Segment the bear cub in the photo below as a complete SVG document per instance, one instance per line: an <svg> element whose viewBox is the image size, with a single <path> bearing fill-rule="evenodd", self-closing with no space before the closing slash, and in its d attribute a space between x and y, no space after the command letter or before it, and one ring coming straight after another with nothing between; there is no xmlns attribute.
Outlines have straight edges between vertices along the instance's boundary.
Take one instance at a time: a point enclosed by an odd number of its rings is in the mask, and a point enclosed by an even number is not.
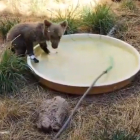
<svg viewBox="0 0 140 140"><path fill-rule="evenodd" d="M68 26L68 22L67 21L63 21L59 23L53 23L50 21L46 20L45 19L43 23L36 22L38 23L20 23L11 28L8 33L6 39L6 41L11 42L12 47L11 50L13 52L17 55L20 56L25 56L26 53L35 63L38 63L40 61L35 57L33 49L34 45L39 44L41 48L45 53L49 54L50 52L47 47L47 45L46 41L50 41L51 43L52 48L57 49L61 38L64 34Z"/></svg>

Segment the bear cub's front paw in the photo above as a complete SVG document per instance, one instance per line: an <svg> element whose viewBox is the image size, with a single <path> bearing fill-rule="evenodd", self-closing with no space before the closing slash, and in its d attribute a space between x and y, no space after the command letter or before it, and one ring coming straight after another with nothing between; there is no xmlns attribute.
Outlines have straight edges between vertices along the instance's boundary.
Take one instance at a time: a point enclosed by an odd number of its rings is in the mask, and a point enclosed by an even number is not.
<svg viewBox="0 0 140 140"><path fill-rule="evenodd" d="M35 58L32 60L36 63L39 63L39 60Z"/></svg>

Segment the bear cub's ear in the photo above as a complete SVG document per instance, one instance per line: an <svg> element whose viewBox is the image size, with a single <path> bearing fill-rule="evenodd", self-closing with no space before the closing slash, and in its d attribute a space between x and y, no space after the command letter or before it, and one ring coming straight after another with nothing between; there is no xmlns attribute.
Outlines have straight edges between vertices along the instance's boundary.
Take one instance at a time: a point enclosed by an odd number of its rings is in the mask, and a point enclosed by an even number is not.
<svg viewBox="0 0 140 140"><path fill-rule="evenodd" d="M52 23L50 21L46 20L44 20L44 25L47 27L51 26Z"/></svg>
<svg viewBox="0 0 140 140"><path fill-rule="evenodd" d="M63 28L67 28L68 24L68 22L66 20L60 23L60 24Z"/></svg>

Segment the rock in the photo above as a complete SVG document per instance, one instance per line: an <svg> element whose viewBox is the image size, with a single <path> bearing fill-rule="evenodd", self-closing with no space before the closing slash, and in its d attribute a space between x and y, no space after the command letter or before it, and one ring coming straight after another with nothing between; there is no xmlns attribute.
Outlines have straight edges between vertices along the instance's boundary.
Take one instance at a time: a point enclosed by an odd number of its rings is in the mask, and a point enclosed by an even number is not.
<svg viewBox="0 0 140 140"><path fill-rule="evenodd" d="M62 126L69 114L69 105L67 101L63 98L59 97L61 96L56 96L55 98L43 101L38 111L37 128L45 132L50 132L51 130L55 131L59 131L59 130Z"/></svg>

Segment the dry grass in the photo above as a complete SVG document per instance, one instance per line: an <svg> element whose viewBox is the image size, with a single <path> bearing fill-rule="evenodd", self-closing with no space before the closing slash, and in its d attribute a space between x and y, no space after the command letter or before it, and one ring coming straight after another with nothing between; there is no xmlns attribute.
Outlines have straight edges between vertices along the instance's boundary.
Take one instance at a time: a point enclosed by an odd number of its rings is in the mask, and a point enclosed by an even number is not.
<svg viewBox="0 0 140 140"><path fill-rule="evenodd" d="M140 122L140 98L139 91L140 89L139 84L140 80L138 77L135 82L131 86L120 91L109 94L87 97L84 101L81 106L78 110L70 126L62 135L60 139L63 140L97 140L97 138L104 140L101 136L105 137L104 130L107 129L109 137L117 130L123 130L131 134L135 133L135 131L138 126ZM36 84L34 85L27 86L14 96L9 97L5 96L0 98L0 113L1 111L0 118L0 131L8 131L11 133L1 135L1 140L7 140L11 139L18 140L23 140L28 139L33 140L37 138L39 140L45 139L46 140L50 140L55 135L54 133L46 135L38 131L35 126L36 118L36 111L41 101L44 99L52 98L56 95L62 96L68 100L72 109L76 103L79 97L72 97L61 94L56 92L50 91L46 91ZM139 134L140 127L136 133Z"/></svg>
<svg viewBox="0 0 140 140"><path fill-rule="evenodd" d="M123 0L121 4L122 8L124 8L132 11L135 10L136 10L136 6L134 0Z"/></svg>
<svg viewBox="0 0 140 140"><path fill-rule="evenodd" d="M1 19L0 22L0 33L2 36L3 40L7 39L6 38L6 36L8 32L11 28L12 27L16 24L17 24L21 21L17 18L13 19L4 18L6 19Z"/></svg>
<svg viewBox="0 0 140 140"><path fill-rule="evenodd" d="M68 129L61 135L60 140L119 140L117 139L113 139L112 136L117 130L124 131L129 134L134 135L132 134L140 135L140 130L139 126L140 122L140 74L139 72L136 78L131 85L121 90L112 93L100 95L95 95L87 97L82 103L71 123ZM46 90L41 87L37 84L32 84L27 86L22 89L15 95L6 95L0 96L0 140L51 140L55 133L49 134L44 134L38 131L35 126L36 118L36 110L42 100L54 97L55 95L59 95L65 98L69 101L72 110L80 97L74 96L70 96L55 92L50 90ZM119 16L120 21L122 20L125 28L121 28L115 36L129 43L135 47L140 53L140 17L140 8L133 12L129 10L122 11L120 5L121 4L113 4L113 8L115 9L115 13ZM136 2L136 5L140 6L140 2ZM2 134L3 131L7 131L8 133ZM29 19L34 21L35 19ZM134 140L133 138L128 140Z"/></svg>
<svg viewBox="0 0 140 140"><path fill-rule="evenodd" d="M66 14L66 10L75 8L76 6L77 8L77 10L81 10L83 7L84 6L90 6L92 4L94 7L96 3L97 2L101 2L101 0L86 0L88 1L80 0L81 1L77 0L78 1L72 0L69 1L65 0L2 0L0 3L1 7L1 11L9 12L15 14L19 14L27 16L33 15L40 16L46 16L51 15L50 11L56 12L59 11L65 15ZM77 6L78 4L78 8ZM53 14L52 16L54 16Z"/></svg>

